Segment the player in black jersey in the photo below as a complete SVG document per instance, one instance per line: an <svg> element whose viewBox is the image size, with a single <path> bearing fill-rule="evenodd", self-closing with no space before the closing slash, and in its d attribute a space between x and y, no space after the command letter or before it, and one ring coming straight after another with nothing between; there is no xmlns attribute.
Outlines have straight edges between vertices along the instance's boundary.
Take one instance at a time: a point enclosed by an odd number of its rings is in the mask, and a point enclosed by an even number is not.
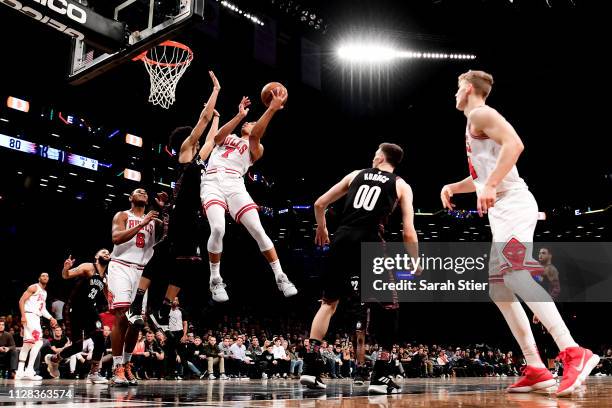
<svg viewBox="0 0 612 408"><path fill-rule="evenodd" d="M99 363L105 349L105 345L101 321L99 315L107 310L107 301L104 293L106 270L111 257L109 251L101 248L96 254L94 263L83 263L73 269L75 260L70 256L65 260L62 272L63 279L71 279L78 278L77 282L64 309L64 316L67 336L72 344L55 355L47 354L45 360L49 374L54 378L58 378L60 374L58 368L60 362L83 350L83 340L89 338L93 339L94 347L90 371L87 380L95 384L107 384L108 380L99 374Z"/></svg>
<svg viewBox="0 0 612 408"><path fill-rule="evenodd" d="M148 288L155 274L162 272L168 273L170 280L161 308L150 316L153 324L168 333L168 318L173 298L177 296L189 273L202 265L202 261L198 251L198 243L203 235L200 229L202 222L202 213L200 197L201 174L205 171L204 162L214 147L213 139L218 129L219 113L214 109L220 89L220 84L213 72L209 71L213 86L213 90L203 110L195 127L180 127L175 129L170 136L166 150L171 156L176 150L178 161L178 175L172 196L162 209L163 230L161 239L156 243L154 255L144 269L135 298L126 314L130 323L136 327L144 327L144 322L141 315L144 294ZM200 149L200 138L212 119L212 124L204 143Z"/></svg>
<svg viewBox="0 0 612 408"><path fill-rule="evenodd" d="M315 243L320 246L330 243L329 236L326 225L325 213L328 206L346 195L346 203L343 210L339 226L330 245L329 267L322 278L323 292L320 308L313 320L310 333L310 348L304 358L304 372L299 381L310 388L322 389L326 387L319 377L318 349L328 329L330 320L334 314L341 298L348 297L352 290L350 277L360 272L361 242L383 242L381 230L387 222L388 217L399 204L401 209L403 225L403 239L410 254L415 260L418 256L418 239L413 223L414 216L412 203L413 197L411 187L393 172L404 156L400 146L384 142L376 152L370 169L352 171L315 202L315 213L317 224ZM380 393L398 392L399 388L386 373L386 361L376 361L369 391Z"/></svg>

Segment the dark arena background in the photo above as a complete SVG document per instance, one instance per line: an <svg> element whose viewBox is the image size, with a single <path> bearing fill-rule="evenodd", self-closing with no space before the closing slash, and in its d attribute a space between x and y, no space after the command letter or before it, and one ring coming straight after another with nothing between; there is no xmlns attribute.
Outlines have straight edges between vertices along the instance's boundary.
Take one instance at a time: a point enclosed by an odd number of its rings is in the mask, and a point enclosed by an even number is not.
<svg viewBox="0 0 612 408"><path fill-rule="evenodd" d="M216 106L223 124L235 115L242 95L254 102L246 119L255 121L266 111L259 95L264 84L277 80L289 90L288 102L274 117L264 136L265 154L245 175L246 188L258 205L261 222L276 247L284 271L300 292L296 296L284 298L255 242L228 214L221 269L230 299L224 303L213 302L208 284L210 273L205 253L209 230L206 221L199 244L204 261L178 295L188 332L203 339L247 336L246 347L282 336L298 361L304 358L312 318L317 311L330 250L315 245L314 201L352 170L370 167L380 142L396 143L404 149L404 160L395 171L413 188L414 224L420 242L491 242L489 219L477 215L475 194L454 197L455 210L443 209L440 198L441 187L469 175L465 154L465 116L454 107L458 75L471 69L491 72L495 82L487 103L498 110L514 127L526 147L516 166L538 202L539 215L534 242L597 243L609 251L611 239L612 166L608 120L610 116L609 12L606 2L579 0L426 0L404 1L320 0L203 1L203 18L153 37L158 43L169 38L189 46L195 56L176 87L176 101L168 110L148 103L150 79L142 63L122 54L136 45L96 44L87 58L94 58L100 49L121 50L123 62L78 84L69 76L73 41L70 35L30 14L23 7L39 7L46 2L0 0L0 34L2 38L0 89L0 203L1 315L5 323L0 352L12 336L14 347L0 354L0 400L8 405L113 406L305 407L428 406L609 407L612 387L612 333L609 325L612 302L561 302L559 310L575 340L602 358L579 392L562 399L550 393L507 394L504 389L517 380L526 361L495 303L403 302L396 304L341 302L324 340L339 347L325 376L326 390L309 390L297 380L301 369L267 380L249 370L245 380L226 363L228 380L210 379L206 364L197 361L197 372L188 368L189 352L179 352L179 364L143 364L139 386L126 388L88 383L88 352L79 353L75 366L60 364L61 379L50 378L44 357L57 342L47 319L42 318L43 346L35 366L41 381L14 380L23 339L19 301L24 292L44 271L49 274L47 309L57 300L67 301L75 282L62 279L63 262L70 254L78 264L91 261L100 247L112 251L111 226L115 212L130 209L129 194L137 188L172 194L178 165L166 148L170 133L178 126L194 126L212 89L208 70L214 71L222 86ZM365 327L366 371L384 351L401 391L392 395L368 395L368 387L354 384L358 321ZM337 48L350 43L374 44L422 53L420 57L371 61L359 62L342 58ZM531 324L543 361L560 379L563 373L555 344L540 325ZM149 309L160 307L170 274L180 271L168 270L152 283L148 296ZM83 0L79 5L111 19L120 1ZM402 242L401 211L394 212L385 231L385 240ZM155 19L163 20L189 2L155 1ZM148 16L149 1L136 0L134 10L125 17L128 29ZM341 199L326 212L331 235L337 228L344 203ZM437 357L442 350L455 363L452 370L441 369ZM43 390L71 391L71 396L52 399L40 395ZM44 13L53 19L54 8L80 2L53 0ZM559 270L561 287L575 279L571 270ZM111 377L110 356L99 373ZM190 350L190 337L175 347ZM104 331L110 355L110 329ZM610 258L601 260L610 274Z"/></svg>

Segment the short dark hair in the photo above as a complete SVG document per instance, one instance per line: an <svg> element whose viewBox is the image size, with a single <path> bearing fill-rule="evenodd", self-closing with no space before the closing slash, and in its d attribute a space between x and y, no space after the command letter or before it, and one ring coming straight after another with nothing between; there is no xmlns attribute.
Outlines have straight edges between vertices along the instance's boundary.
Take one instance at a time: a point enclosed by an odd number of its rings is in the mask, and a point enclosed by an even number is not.
<svg viewBox="0 0 612 408"><path fill-rule="evenodd" d="M193 129L191 126L184 126L182 127L178 127L173 130L169 136L168 147L175 150L176 152L180 151L180 148L183 142L189 135Z"/></svg>
<svg viewBox="0 0 612 408"><path fill-rule="evenodd" d="M391 166L396 167L401 163L404 154L403 150L399 145L391 143L383 143L378 146L384 155L386 160Z"/></svg>

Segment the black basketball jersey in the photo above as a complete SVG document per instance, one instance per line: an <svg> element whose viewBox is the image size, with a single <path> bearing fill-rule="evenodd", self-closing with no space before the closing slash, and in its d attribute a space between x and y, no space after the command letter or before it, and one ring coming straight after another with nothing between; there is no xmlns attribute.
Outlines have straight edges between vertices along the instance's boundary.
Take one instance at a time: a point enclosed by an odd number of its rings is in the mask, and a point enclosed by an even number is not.
<svg viewBox="0 0 612 408"><path fill-rule="evenodd" d="M90 277L83 277L79 278L76 285L69 298L69 304L78 313L81 308L86 308L100 312L106 310L107 302L104 292L105 281L96 270L94 274Z"/></svg>
<svg viewBox="0 0 612 408"><path fill-rule="evenodd" d="M396 188L396 182L398 178L395 174L373 168L360 171L354 178L349 187L343 212L341 218L339 228L346 227L344 228L358 229L368 232L376 232L387 223L387 218L395 208L398 198Z"/></svg>

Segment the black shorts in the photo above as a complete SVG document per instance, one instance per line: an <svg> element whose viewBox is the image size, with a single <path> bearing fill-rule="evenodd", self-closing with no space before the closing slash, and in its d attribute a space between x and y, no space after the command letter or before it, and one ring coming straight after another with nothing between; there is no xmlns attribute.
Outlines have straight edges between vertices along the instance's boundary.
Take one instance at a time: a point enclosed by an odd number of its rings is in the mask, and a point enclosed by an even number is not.
<svg viewBox="0 0 612 408"><path fill-rule="evenodd" d="M330 250L327 264L321 277L321 282L323 295L322 298L326 301L334 301L360 294L361 258L361 246L362 242L382 242L381 237L376 232L363 230L355 228L345 228L341 227L336 232L330 244Z"/></svg>
<svg viewBox="0 0 612 408"><path fill-rule="evenodd" d="M66 335L73 343L83 338L81 337L88 338L97 331L102 329L102 323L98 313L93 306L87 305L83 306L79 305L73 305L67 304L64 309L63 313Z"/></svg>
<svg viewBox="0 0 612 408"><path fill-rule="evenodd" d="M191 214L171 215L169 222L167 239L170 245L169 248L173 257L181 258L196 257L205 250L206 246L203 243L203 238L205 235L203 229L204 221L200 214L192 213Z"/></svg>

